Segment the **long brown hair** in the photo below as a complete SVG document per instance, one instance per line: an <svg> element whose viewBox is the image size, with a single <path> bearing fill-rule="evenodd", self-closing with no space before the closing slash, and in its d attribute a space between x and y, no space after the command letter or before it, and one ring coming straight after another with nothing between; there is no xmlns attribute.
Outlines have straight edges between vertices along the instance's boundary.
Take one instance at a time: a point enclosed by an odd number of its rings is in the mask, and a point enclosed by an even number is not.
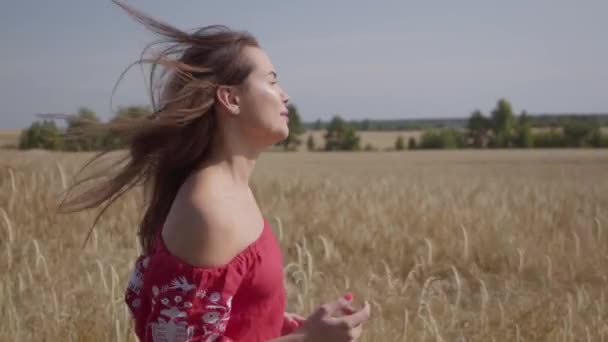
<svg viewBox="0 0 608 342"><path fill-rule="evenodd" d="M152 105L152 111L141 119L124 119L102 124L101 128L121 137L128 145L127 155L110 166L88 177L76 181L59 206L59 212L73 212L98 207L105 204L93 223L91 231L107 208L124 193L138 185L144 185L146 200L145 213L139 227L139 241L144 253L150 253L154 236L166 217L179 189L190 173L206 159L211 151L217 124L215 109L216 90L219 85L241 85L254 67L241 53L246 46L258 47L258 41L250 34L243 31L235 31L220 25L203 27L192 32L186 32L150 17L116 0L112 0L133 18L155 33L161 36L161 40L148 45L141 54L140 59L129 66L119 78L117 85L126 72L134 65L150 65L149 89ZM76 188L90 182L96 183L72 198L67 198ZM80 172L91 166L109 151L102 151L85 164ZM164 49L147 57L151 48L164 44Z"/></svg>

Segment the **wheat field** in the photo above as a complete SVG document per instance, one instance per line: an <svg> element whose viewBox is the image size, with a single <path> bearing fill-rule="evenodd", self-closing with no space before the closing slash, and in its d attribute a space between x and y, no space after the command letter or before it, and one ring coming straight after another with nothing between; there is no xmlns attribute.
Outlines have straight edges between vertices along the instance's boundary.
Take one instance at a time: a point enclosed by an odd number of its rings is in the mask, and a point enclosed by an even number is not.
<svg viewBox="0 0 608 342"><path fill-rule="evenodd" d="M260 158L253 180L253 189L285 252L285 274L290 310L306 315L318 305L352 290L357 305L365 299L372 303L372 318L365 326L363 341L608 341L608 151L597 150L480 151L364 153L266 153ZM113 205L101 220L84 249L80 248L97 211L58 216L53 212L64 189L91 154L3 151L0 158L0 341L135 341L122 296L132 262L139 252L135 232L142 210L141 190L134 191Z"/></svg>

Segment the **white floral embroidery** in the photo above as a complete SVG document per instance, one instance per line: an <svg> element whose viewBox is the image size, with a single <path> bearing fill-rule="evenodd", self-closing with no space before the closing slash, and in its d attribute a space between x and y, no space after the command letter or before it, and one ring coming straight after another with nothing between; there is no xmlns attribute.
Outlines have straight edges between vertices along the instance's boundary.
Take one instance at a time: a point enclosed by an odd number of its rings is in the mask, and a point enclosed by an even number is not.
<svg viewBox="0 0 608 342"><path fill-rule="evenodd" d="M177 318L185 318L187 317L185 312L179 310L178 307L173 306L168 309L161 310L160 314L168 317L172 320L176 319Z"/></svg>
<svg viewBox="0 0 608 342"><path fill-rule="evenodd" d="M156 322L149 323L152 333L154 342L167 341L187 342L195 335L203 341L211 342L216 341L224 334L230 315L233 296L225 296L219 291L208 292L208 289L198 289L185 276L180 276L164 284L155 284L152 288L153 297L151 298L154 308L158 301L162 308L156 308L160 314ZM203 310L199 323L189 322L188 312L195 305L200 305ZM199 329L197 334L194 329ZM204 334L199 337L200 332Z"/></svg>
<svg viewBox="0 0 608 342"><path fill-rule="evenodd" d="M143 275L140 271L137 266L136 266L131 273L129 278L128 285L128 289L132 291L136 294L139 295L141 288L143 284Z"/></svg>
<svg viewBox="0 0 608 342"><path fill-rule="evenodd" d="M125 299L130 313L132 318L135 318L135 314L137 310L141 305L141 301L139 297L141 290L143 287L143 282L144 276L143 271L147 263L147 258L140 258L135 262L133 269L130 274L125 295Z"/></svg>
<svg viewBox="0 0 608 342"><path fill-rule="evenodd" d="M161 318L157 321L159 322L151 323L153 342L186 342L190 341L194 334L194 327L188 326L187 322L176 322L172 320L167 321Z"/></svg>
<svg viewBox="0 0 608 342"><path fill-rule="evenodd" d="M151 323L153 342L188 342L194 335L194 327L188 325L185 319L187 319L187 312L180 310L179 303L181 302L181 298L172 305L170 298L163 298L159 301L168 308L160 310L160 315L163 317L159 317L157 322Z"/></svg>
<svg viewBox="0 0 608 342"><path fill-rule="evenodd" d="M214 333L208 337L206 341L207 342L214 342L218 340L221 336L221 335Z"/></svg>
<svg viewBox="0 0 608 342"><path fill-rule="evenodd" d="M219 321L220 317L220 313L218 312L208 312L203 315L203 321L208 324L215 324Z"/></svg>
<svg viewBox="0 0 608 342"><path fill-rule="evenodd" d="M209 301L213 302L214 303L218 302L221 298L221 294L217 292L213 292L209 297Z"/></svg>
<svg viewBox="0 0 608 342"><path fill-rule="evenodd" d="M169 289L180 289L184 292L188 292L192 290L196 289L196 286L188 282L184 276L178 278L173 280Z"/></svg>
<svg viewBox="0 0 608 342"><path fill-rule="evenodd" d="M204 313L202 317L204 334L203 337L208 341L213 341L222 335L217 333L225 333L226 325L230 317L230 313L233 296L227 297L225 305L221 302L221 294L218 292L214 292L207 298L208 302L204 307L208 312Z"/></svg>

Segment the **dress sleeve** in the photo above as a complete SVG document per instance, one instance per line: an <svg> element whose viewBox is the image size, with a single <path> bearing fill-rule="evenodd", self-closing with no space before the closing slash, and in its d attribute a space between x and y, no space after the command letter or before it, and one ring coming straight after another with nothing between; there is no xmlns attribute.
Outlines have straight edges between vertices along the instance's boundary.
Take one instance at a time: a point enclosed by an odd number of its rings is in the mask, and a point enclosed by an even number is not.
<svg viewBox="0 0 608 342"><path fill-rule="evenodd" d="M161 257L157 258L152 257L146 270L144 276L145 291L148 295L149 308L146 317L140 317L146 342L212 342L227 342L232 340L225 336L226 327L231 317L232 300L242 282L247 270L246 260L238 259L225 266L214 268L198 268Z"/></svg>

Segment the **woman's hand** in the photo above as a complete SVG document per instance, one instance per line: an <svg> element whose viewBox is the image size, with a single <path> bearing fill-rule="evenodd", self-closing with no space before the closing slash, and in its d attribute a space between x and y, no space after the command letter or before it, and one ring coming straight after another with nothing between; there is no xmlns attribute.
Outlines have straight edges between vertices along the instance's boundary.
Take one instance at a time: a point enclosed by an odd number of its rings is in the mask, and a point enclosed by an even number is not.
<svg viewBox="0 0 608 342"><path fill-rule="evenodd" d="M330 342L347 342L356 341L360 336L362 332L362 323L366 321L370 318L370 305L366 301L363 308L356 312L352 307L349 300L341 297L339 300L323 305L319 308L305 321L301 327L296 330L296 334L302 334L304 342Z"/></svg>
<svg viewBox="0 0 608 342"><path fill-rule="evenodd" d="M285 312L284 315L284 319L282 331L282 336L287 335L292 333L297 329L304 323L306 319L304 317L294 313L289 313Z"/></svg>

